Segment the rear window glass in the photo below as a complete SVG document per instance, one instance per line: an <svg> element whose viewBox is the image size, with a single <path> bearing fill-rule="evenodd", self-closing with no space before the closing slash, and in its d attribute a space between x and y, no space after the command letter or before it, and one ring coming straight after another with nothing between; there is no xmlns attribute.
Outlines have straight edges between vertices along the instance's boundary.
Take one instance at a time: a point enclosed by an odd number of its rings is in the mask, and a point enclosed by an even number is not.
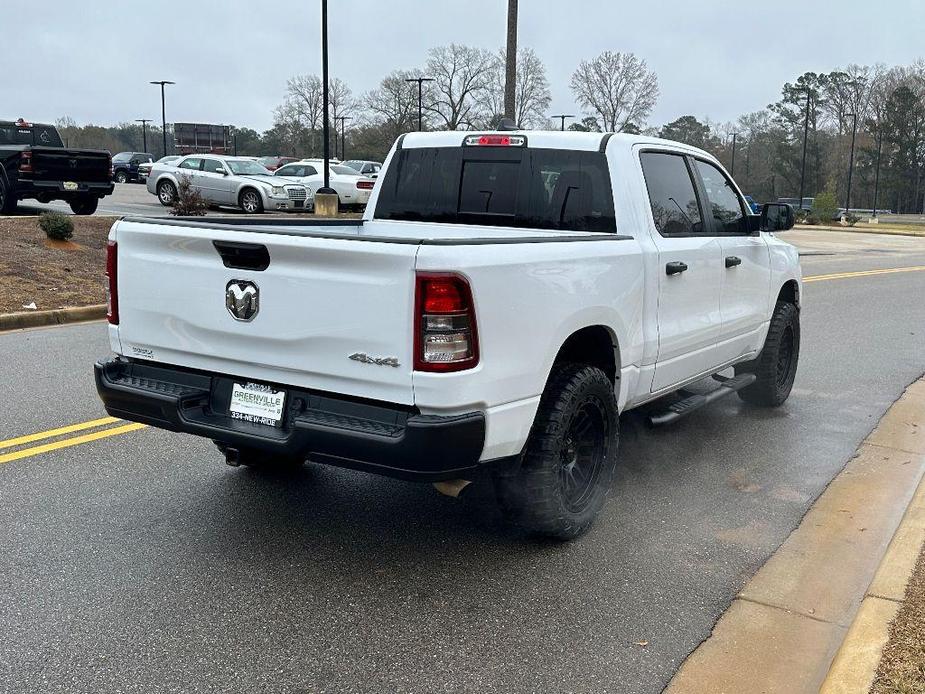
<svg viewBox="0 0 925 694"><path fill-rule="evenodd" d="M383 219L533 228L572 231L612 232L616 231L610 177L604 153L506 147L461 147L457 148L414 148L399 151L385 174L376 209L376 218Z"/></svg>
<svg viewBox="0 0 925 694"><path fill-rule="evenodd" d="M64 146L56 129L52 126L35 125L27 127L17 126L13 124L0 124L0 145L28 145L58 147Z"/></svg>

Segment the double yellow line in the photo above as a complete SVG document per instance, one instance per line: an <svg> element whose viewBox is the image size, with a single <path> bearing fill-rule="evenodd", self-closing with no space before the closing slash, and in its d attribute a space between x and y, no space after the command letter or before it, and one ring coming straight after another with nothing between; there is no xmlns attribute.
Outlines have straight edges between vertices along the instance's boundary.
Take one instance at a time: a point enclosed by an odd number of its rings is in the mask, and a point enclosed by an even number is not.
<svg viewBox="0 0 925 694"><path fill-rule="evenodd" d="M142 429L147 425L136 423L129 423L114 427L107 426L124 421L113 417L102 418L74 424L5 440L0 440L0 464L90 442L109 437ZM32 446L27 445L40 441L45 441L49 439L58 439L53 441ZM98 429L88 433L71 436L70 435L92 429ZM6 453L1 452L8 449L17 449Z"/></svg>
<svg viewBox="0 0 925 694"><path fill-rule="evenodd" d="M925 271L925 266L909 266L905 267L880 269L861 271L845 272L811 276L802 278L804 283L811 282L842 279L883 274L888 274L921 271Z"/></svg>

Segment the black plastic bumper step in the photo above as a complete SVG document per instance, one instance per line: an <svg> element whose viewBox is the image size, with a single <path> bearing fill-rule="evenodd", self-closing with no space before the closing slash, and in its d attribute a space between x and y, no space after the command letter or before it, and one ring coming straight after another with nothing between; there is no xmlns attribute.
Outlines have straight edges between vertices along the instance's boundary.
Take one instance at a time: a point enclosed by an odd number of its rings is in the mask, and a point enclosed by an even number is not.
<svg viewBox="0 0 925 694"><path fill-rule="evenodd" d="M721 383L720 387L706 394L692 394L670 405L663 411L650 415L648 419L650 425L657 426L668 424L674 422L706 405L752 384L756 379L756 375L751 373L743 373L732 377L727 377L716 374L712 377Z"/></svg>

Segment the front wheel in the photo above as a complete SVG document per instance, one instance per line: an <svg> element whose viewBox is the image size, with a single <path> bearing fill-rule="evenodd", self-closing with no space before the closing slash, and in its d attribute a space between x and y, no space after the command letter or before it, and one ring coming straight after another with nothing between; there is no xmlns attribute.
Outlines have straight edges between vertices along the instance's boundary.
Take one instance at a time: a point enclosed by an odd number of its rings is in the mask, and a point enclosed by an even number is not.
<svg viewBox="0 0 925 694"><path fill-rule="evenodd" d="M576 538L587 530L604 505L615 469L619 421L613 385L601 369L585 365L568 364L556 367L543 394L520 468L516 474L496 477L496 489L503 511L510 521L531 532L563 540Z"/></svg>
<svg viewBox="0 0 925 694"><path fill-rule="evenodd" d="M766 407L777 407L787 400L794 382L798 364L800 345L800 334L799 311L792 303L777 302L769 327L765 343L761 353L756 360L736 366L736 373L755 373L756 381L738 392L740 398L745 402Z"/></svg>
<svg viewBox="0 0 925 694"><path fill-rule="evenodd" d="M118 171L115 175L114 179L116 183L123 184L128 183L128 174L124 171Z"/></svg>
<svg viewBox="0 0 925 694"><path fill-rule="evenodd" d="M97 210L99 199L95 197L83 196L70 201L69 205L73 213L77 215L91 215Z"/></svg>
<svg viewBox="0 0 925 694"><path fill-rule="evenodd" d="M246 189L239 195L239 205L244 212L248 214L256 214L263 211L263 203L260 195L255 189Z"/></svg>

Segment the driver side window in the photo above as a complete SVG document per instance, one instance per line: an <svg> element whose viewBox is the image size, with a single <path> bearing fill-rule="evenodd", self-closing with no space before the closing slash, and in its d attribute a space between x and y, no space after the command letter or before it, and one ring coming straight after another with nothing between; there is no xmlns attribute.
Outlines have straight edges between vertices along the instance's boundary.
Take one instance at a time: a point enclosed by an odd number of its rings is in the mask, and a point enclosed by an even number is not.
<svg viewBox="0 0 925 694"><path fill-rule="evenodd" d="M699 234L704 233L701 211L698 199L688 166L683 155L665 152L642 152L640 159L647 188L654 222L659 233L664 236Z"/></svg>
<svg viewBox="0 0 925 694"><path fill-rule="evenodd" d="M695 164L706 192L707 200L713 221L713 225L715 233L739 233L747 231L745 221L745 213L742 202L729 179L715 165L698 159Z"/></svg>

